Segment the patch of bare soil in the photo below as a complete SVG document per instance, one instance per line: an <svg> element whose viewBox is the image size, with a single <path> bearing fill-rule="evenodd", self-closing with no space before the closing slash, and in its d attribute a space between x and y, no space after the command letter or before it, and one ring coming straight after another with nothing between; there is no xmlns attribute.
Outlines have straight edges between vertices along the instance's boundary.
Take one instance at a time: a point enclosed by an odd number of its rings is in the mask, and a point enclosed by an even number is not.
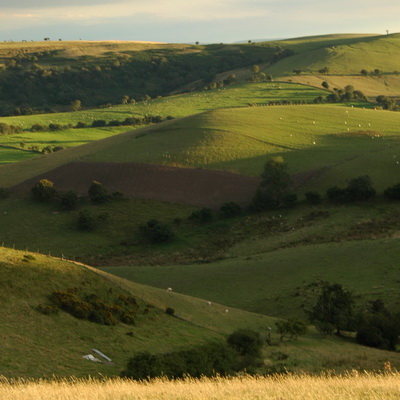
<svg viewBox="0 0 400 400"><path fill-rule="evenodd" d="M13 190L19 192L29 192L33 185L40 179L48 179L53 182L58 191L64 191L73 190L81 194L86 194L93 180L100 182L107 188L110 193L118 191L129 197L145 198L176 203L216 208L229 201L233 201L243 205L248 204L254 195L260 179L223 171L183 168L156 165L133 163L97 163L75 162L65 165L26 181L14 187Z"/></svg>

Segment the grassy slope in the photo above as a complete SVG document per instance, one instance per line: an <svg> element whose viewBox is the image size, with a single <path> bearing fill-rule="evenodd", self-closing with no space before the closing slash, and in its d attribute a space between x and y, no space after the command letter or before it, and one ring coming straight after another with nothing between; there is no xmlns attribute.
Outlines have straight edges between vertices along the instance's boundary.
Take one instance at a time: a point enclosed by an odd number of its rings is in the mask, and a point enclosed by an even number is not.
<svg viewBox="0 0 400 400"><path fill-rule="evenodd" d="M259 175L266 157L282 155L288 163L290 173L298 173L324 168L322 176L307 183L306 189L313 188L324 190L329 186L345 184L346 180L358 175L369 174L379 190L397 182L398 168L397 162L399 141L398 125L400 121L399 113L326 105L282 106L216 110L113 137L25 162L1 167L0 186L9 186L73 160L100 161L138 162L229 170L248 175Z"/></svg>
<svg viewBox="0 0 400 400"><path fill-rule="evenodd" d="M216 169L230 170L247 175L258 175L267 157L282 155L288 163L290 173L298 173L324 168L324 174L318 179L308 183L308 187L316 187L322 190L336 184L344 184L346 180L358 175L369 174L380 189L396 182L398 174L397 156L399 143L398 129L399 117L398 113L332 106L279 106L275 107L226 110L218 110L184 119L159 128L135 141L126 141L96 153L87 156L85 160L102 161L134 161Z"/></svg>
<svg viewBox="0 0 400 400"><path fill-rule="evenodd" d="M303 370L315 372L322 368L343 370L353 368L370 369L381 368L383 361L391 361L393 366L397 367L395 354L356 346L352 342L331 338L324 340L312 330L308 335L293 343L289 342L279 345L274 326L274 319L231 308L226 313L226 307L164 290L147 287L63 261L31 253L36 259L23 262L26 253L0 247L1 260L0 267L1 271L0 278L3 289L0 295L1 312L2 360L0 373L6 377L81 376L108 376L118 374L130 356L136 352L146 350L156 353L195 345L210 340L222 339L221 333L228 333L241 327L255 329L263 333L271 326L274 346L264 348L265 366L270 367L276 365L283 367L279 355L285 354L287 358L283 364L288 368L295 371ZM44 316L34 309L40 303L44 303L49 293L54 290L64 290L70 287L80 287L88 293L95 293L103 298L108 298L112 287L112 295L129 292L142 301L155 306L149 313L137 318L136 326L119 325L112 327L96 325L92 323L78 320L63 312L55 316ZM81 358L90 352L92 348L97 348L113 359L115 365L94 364ZM158 309L164 310L166 306L175 308L180 317L192 323L169 317ZM346 352L345 356L338 356L339 352ZM133 331L133 336L126 334Z"/></svg>
<svg viewBox="0 0 400 400"><path fill-rule="evenodd" d="M20 148L20 143L24 141L26 149L36 145L41 149L47 145L56 146L70 147L94 141L132 129L131 127L111 127L103 128L71 129L54 132L29 132L33 123L47 126L51 123L63 125L71 124L75 126L78 122L83 122L90 126L94 120L104 120L108 122L115 120L122 121L127 117L136 116L142 117L148 114L153 115L182 117L218 108L245 106L249 104L265 104L271 101L286 100L311 102L316 97L324 93L324 91L297 84L273 83L255 83L253 84L240 84L228 87L221 90L214 90L190 94L178 95L134 104L114 106L109 108L105 108L65 113L46 114L0 118L0 122L21 127L24 131L16 135L0 136L0 145L12 146L19 150L20 157L16 157L18 150L14 151L15 155L11 157L5 149L0 148L0 155L3 163L19 161L28 157L38 157L37 153L28 153Z"/></svg>
<svg viewBox="0 0 400 400"><path fill-rule="evenodd" d="M315 72L325 67L329 67L329 73L334 75L341 74L359 74L362 68L371 71L377 68L385 72L390 72L397 71L400 60L399 44L400 42L400 34L392 34L394 35L370 36L356 36L345 38L338 37L334 35L331 36L311 38L302 38L277 42L281 46L293 49L296 53L295 55L282 60L268 68L268 72L276 76L280 76L292 73L293 69L300 69L306 73ZM390 53L390 57L386 56Z"/></svg>
<svg viewBox="0 0 400 400"><path fill-rule="evenodd" d="M153 266L120 266L104 267L106 271L128 279L158 287L172 286L176 291L253 311L275 316L295 316L303 313L302 304L309 305L315 295L306 286L321 279L340 283L359 296L359 304L380 297L397 309L400 299L398 295L399 285L396 261L399 256L398 240L399 218L396 205L385 204L378 201L374 204L362 204L345 207L323 206L318 207L300 206L291 210L280 210L280 216L275 224L277 213L270 212L260 216L249 217L226 229L218 240L231 239L234 243L224 251L223 260L185 265Z"/></svg>
<svg viewBox="0 0 400 400"><path fill-rule="evenodd" d="M211 340L222 339L221 333L228 333L242 326L264 329L274 321L268 318L238 310L231 309L229 313L225 313L225 307L215 304L209 305L204 301L123 281L115 277L66 262L37 254L32 254L36 260L23 261L26 253L10 249L0 248L0 280L2 288L0 295L1 313L2 360L0 374L10 377L35 377L56 375L60 376L109 375L118 374L124 367L129 357L139 351L163 352L183 347L188 347ZM128 292L141 300L142 311L146 303L156 306L147 314L143 314L138 317L136 327L121 324L111 327L78 320L63 312L53 316L46 316L34 310L38 304L47 302L46 298L53 290L64 290L75 287L84 290L86 294L95 293L104 299ZM92 363L83 359L83 355L90 353L92 348L96 348L108 355L114 362L114 366ZM167 306L174 307L181 317L192 323L169 317L163 312ZM133 332L133 336L129 336L126 332Z"/></svg>

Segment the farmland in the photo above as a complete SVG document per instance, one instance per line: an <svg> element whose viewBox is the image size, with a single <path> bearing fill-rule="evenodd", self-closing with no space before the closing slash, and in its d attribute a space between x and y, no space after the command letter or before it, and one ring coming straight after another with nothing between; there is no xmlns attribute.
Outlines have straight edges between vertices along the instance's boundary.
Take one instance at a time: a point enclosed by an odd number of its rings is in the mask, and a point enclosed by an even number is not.
<svg viewBox="0 0 400 400"><path fill-rule="evenodd" d="M291 374L277 376L287 387L304 378L304 388L316 383L316 393L337 383L353 387L355 400L366 380L384 386L389 397L395 387L391 379L400 367L397 348L383 343L379 349L356 344L357 324L371 307L380 306L397 321L399 302L398 266L400 221L397 201L384 196L385 189L399 183L400 115L375 102L377 94L398 96L400 85L397 72L399 35L332 35L255 44L234 45L172 45L157 43L50 43L0 44L1 80L15 75L46 85L27 90L23 107L10 91L10 110L0 98L1 123L16 127L17 132L0 135L0 276L1 336L5 338L0 373L8 378L79 377L95 376L118 377L130 358L144 350L155 356L186 350L208 343L223 343L239 327L259 332L263 346L258 360L247 372L266 375L287 371ZM98 295L103 304L133 295L138 308L134 323L100 324L71 315L63 309L52 315L45 314L54 290L76 295L86 302ZM328 283L338 284L353 296L355 318L335 335L325 334L311 316L311 311ZM282 160L292 181L289 196L276 207L258 209L252 204L266 160ZM329 197L328 189L342 190L358 176L371 183L376 197L338 202ZM227 382L245 399L253 382L260 394L269 390L278 399L282 389L273 380L245 377ZM315 98L337 93L351 84L369 97L335 104L312 104ZM306 321L307 329L297 337L283 338L276 321L296 318ZM42 178L54 183L54 196L40 202L30 189ZM201 397L208 386L215 392L228 383L219 378L212 381L188 379L178 385L197 385ZM16 390L37 390L33 381L11 385L4 378L0 383L0 392L12 397ZM97 347L111 357L114 364L92 363L81 357ZM126 395L125 380L94 382L105 390L121 390L121 398ZM95 182L104 188L104 201L94 201L88 188ZM178 382L155 381L144 386L151 391L174 384ZM71 390L91 390L90 381L74 381ZM125 93L126 81L135 71L146 71L146 82L139 72ZM351 372L346 375L317 377L322 371ZM70 89L82 79L87 83L69 97ZM163 228L161 239L148 234L154 227ZM63 202L66 193L76 200L69 209ZM45 97L46 91L58 84L55 97ZM95 91L99 79L105 79L102 93ZM365 375L360 372L382 370L386 373ZM319 200L314 204L306 197L310 192ZM136 118L141 122L122 125L125 120ZM59 393L55 381L48 393ZM82 215L90 220L87 226L81 224ZM79 97L79 108L70 110ZM231 214L220 207L229 204ZM381 57L384 51L394 57ZM91 127L101 120L103 126Z"/></svg>

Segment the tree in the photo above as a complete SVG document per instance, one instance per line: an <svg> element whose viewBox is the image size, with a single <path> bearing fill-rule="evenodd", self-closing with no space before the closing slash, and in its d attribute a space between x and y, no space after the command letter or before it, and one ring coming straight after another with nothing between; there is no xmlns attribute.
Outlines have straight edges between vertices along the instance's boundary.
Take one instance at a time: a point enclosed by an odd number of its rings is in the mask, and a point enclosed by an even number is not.
<svg viewBox="0 0 400 400"><path fill-rule="evenodd" d="M383 301L379 299L371 301L367 310L364 314L360 316L360 322L357 330L356 341L361 344L366 346L395 351L397 346L400 342L400 321L399 316L393 315L386 307Z"/></svg>
<svg viewBox="0 0 400 400"><path fill-rule="evenodd" d="M283 161L282 157L277 157L269 160L265 163L263 172L261 176L262 180L258 188L255 196L253 200L253 207L260 210L282 206L286 197L290 194L290 188L292 184L292 180L290 176L287 172L287 164Z"/></svg>
<svg viewBox="0 0 400 400"><path fill-rule="evenodd" d="M280 335L281 342L286 337L292 340L297 340L297 337L306 333L307 331L307 327L306 322L296 318L285 320L280 320L275 323L276 327L277 327L277 331Z"/></svg>
<svg viewBox="0 0 400 400"><path fill-rule="evenodd" d="M100 182L94 181L93 181L88 191L88 193L90 200L94 203L103 203L109 200L110 198L106 189Z"/></svg>
<svg viewBox="0 0 400 400"><path fill-rule="evenodd" d="M316 327L323 326L333 326L336 330L338 335L340 335L340 330L352 329L354 300L352 293L347 291L339 284L333 284L325 283L319 296L317 302L312 309L309 314L311 322L315 323Z"/></svg>
<svg viewBox="0 0 400 400"><path fill-rule="evenodd" d="M350 197L353 201L366 200L370 199L376 195L376 191L373 187L372 180L368 175L364 175L350 180L350 181L346 189L349 193Z"/></svg>
<svg viewBox="0 0 400 400"><path fill-rule="evenodd" d="M320 85L326 89L330 89L328 88L330 87L328 82L324 81L325 82L321 82L323 83Z"/></svg>
<svg viewBox="0 0 400 400"><path fill-rule="evenodd" d="M46 202L47 202L53 199L56 195L56 190L53 183L49 180L45 179L42 179L39 181L32 187L31 192L34 198L39 201Z"/></svg>
<svg viewBox="0 0 400 400"><path fill-rule="evenodd" d="M71 110L74 111L79 111L81 108L81 101L79 100L75 100L71 102Z"/></svg>

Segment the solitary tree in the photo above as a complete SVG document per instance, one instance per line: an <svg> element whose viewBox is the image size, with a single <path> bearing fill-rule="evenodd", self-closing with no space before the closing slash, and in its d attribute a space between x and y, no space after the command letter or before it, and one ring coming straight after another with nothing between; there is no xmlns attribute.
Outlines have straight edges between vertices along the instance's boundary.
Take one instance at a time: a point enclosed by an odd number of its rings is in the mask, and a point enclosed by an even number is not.
<svg viewBox="0 0 400 400"><path fill-rule="evenodd" d="M290 189L292 184L292 180L290 176L287 172L287 164L283 161L282 157L276 157L266 162L264 166L264 170L261 176L262 180L258 188L255 196L253 200L253 207L256 209L267 209L282 206L286 197L291 194Z"/></svg>
<svg viewBox="0 0 400 400"><path fill-rule="evenodd" d="M326 283L323 288L321 293L316 303L310 312L309 315L311 322L315 323L316 327L321 329L322 332L327 326L331 326L336 329L338 335L340 334L340 330L350 329L353 321L353 313L354 299L352 293L347 291L339 284L332 284Z"/></svg>

